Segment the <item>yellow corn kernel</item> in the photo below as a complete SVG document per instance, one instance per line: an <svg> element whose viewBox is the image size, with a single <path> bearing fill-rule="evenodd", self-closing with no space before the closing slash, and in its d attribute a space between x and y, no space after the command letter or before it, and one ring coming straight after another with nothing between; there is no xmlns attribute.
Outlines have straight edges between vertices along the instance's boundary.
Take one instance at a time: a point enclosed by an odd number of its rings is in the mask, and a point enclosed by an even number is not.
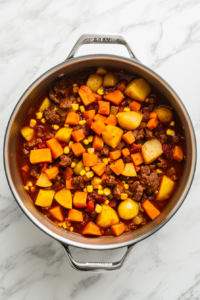
<svg viewBox="0 0 200 300"><path fill-rule="evenodd" d="M158 192L158 190L156 190L155 193L156 195Z"/></svg>
<svg viewBox="0 0 200 300"><path fill-rule="evenodd" d="M31 189L30 187L31 192L35 192L36 190L36 188L32 186Z"/></svg>
<svg viewBox="0 0 200 300"><path fill-rule="evenodd" d="M175 136L175 131L170 129L167 129L166 132L167 135L171 136Z"/></svg>
<svg viewBox="0 0 200 300"><path fill-rule="evenodd" d="M56 130L58 130L59 129L59 125L53 125L53 129Z"/></svg>
<svg viewBox="0 0 200 300"><path fill-rule="evenodd" d="M63 225L63 223L61 222L55 221L56 224L60 227L64 226Z"/></svg>
<svg viewBox="0 0 200 300"><path fill-rule="evenodd" d="M94 176L94 172L92 171L88 172L86 174L87 179L88 178L92 178Z"/></svg>
<svg viewBox="0 0 200 300"><path fill-rule="evenodd" d="M41 119L43 117L43 113L42 112L38 112L34 114L36 115L36 119Z"/></svg>
<svg viewBox="0 0 200 300"><path fill-rule="evenodd" d="M87 188L84 188L83 191L86 192L87 192Z"/></svg>
<svg viewBox="0 0 200 300"><path fill-rule="evenodd" d="M108 162L110 162L112 160L109 158L107 158Z"/></svg>
<svg viewBox="0 0 200 300"><path fill-rule="evenodd" d="M108 159L107 158L103 158L102 160L105 165L108 165Z"/></svg>
<svg viewBox="0 0 200 300"><path fill-rule="evenodd" d="M90 143L93 142L93 136L89 136L88 139L88 140Z"/></svg>
<svg viewBox="0 0 200 300"><path fill-rule="evenodd" d="M88 148L87 151L88 149L88 153L93 154L94 154L95 150L94 148Z"/></svg>
<svg viewBox="0 0 200 300"><path fill-rule="evenodd" d="M26 186L31 187L33 186L32 182L27 182Z"/></svg>
<svg viewBox="0 0 200 300"><path fill-rule="evenodd" d="M125 181L122 181L123 186L125 183Z"/></svg>
<svg viewBox="0 0 200 300"><path fill-rule="evenodd" d="M149 98L145 98L147 99L144 101L149 102Z"/></svg>
<svg viewBox="0 0 200 300"><path fill-rule="evenodd" d="M158 173L162 173L164 172L160 169L157 169L156 172Z"/></svg>
<svg viewBox="0 0 200 300"><path fill-rule="evenodd" d="M128 184L124 184L124 188L127 189L129 189L129 185Z"/></svg>
<svg viewBox="0 0 200 300"><path fill-rule="evenodd" d="M86 172L85 170L81 170L80 173L81 176L83 176L87 173Z"/></svg>
<svg viewBox="0 0 200 300"><path fill-rule="evenodd" d="M105 88L101 87L97 90L97 92L99 95L103 95L104 93L104 89Z"/></svg>
<svg viewBox="0 0 200 300"><path fill-rule="evenodd" d="M102 206L98 204L96 204L95 209L96 213L101 213L102 209Z"/></svg>
<svg viewBox="0 0 200 300"><path fill-rule="evenodd" d="M71 140L68 145L70 146L74 144L73 140L72 142Z"/></svg>
<svg viewBox="0 0 200 300"><path fill-rule="evenodd" d="M79 125L84 125L86 122L86 120L81 120L80 122L79 120Z"/></svg>
<svg viewBox="0 0 200 300"><path fill-rule="evenodd" d="M80 106L80 110L82 113L85 112L85 107L84 106Z"/></svg>
<svg viewBox="0 0 200 300"><path fill-rule="evenodd" d="M72 109L75 111L79 109L79 104L72 104Z"/></svg>
<svg viewBox="0 0 200 300"><path fill-rule="evenodd" d="M90 144L88 143L90 142L86 139L82 141L84 142L83 143L86 145Z"/></svg>
<svg viewBox="0 0 200 300"><path fill-rule="evenodd" d="M24 189L28 191L29 189L29 187L28 186L24 186Z"/></svg>
<svg viewBox="0 0 200 300"><path fill-rule="evenodd" d="M171 121L169 125L172 126L176 125L175 124L175 121Z"/></svg>
<svg viewBox="0 0 200 300"><path fill-rule="evenodd" d="M58 107L54 107L54 110L57 111L58 109Z"/></svg>
<svg viewBox="0 0 200 300"><path fill-rule="evenodd" d="M81 102L81 98L79 97L77 97L77 101L80 102Z"/></svg>
<svg viewBox="0 0 200 300"><path fill-rule="evenodd" d="M70 151L69 147L66 146L64 149L64 154L68 154Z"/></svg>
<svg viewBox="0 0 200 300"><path fill-rule="evenodd" d="M130 110L130 108L124 108L125 113L126 112L129 112Z"/></svg>
<svg viewBox="0 0 200 300"><path fill-rule="evenodd" d="M73 87L73 93L78 93L79 87L77 86L75 87Z"/></svg>
<svg viewBox="0 0 200 300"><path fill-rule="evenodd" d="M72 227L71 226L69 230L72 232L73 232L74 228Z"/></svg>
<svg viewBox="0 0 200 300"><path fill-rule="evenodd" d="M77 85L78 84L73 84L73 87L76 87Z"/></svg>
<svg viewBox="0 0 200 300"><path fill-rule="evenodd" d="M62 225L64 229L67 229L67 226L65 222L63 222Z"/></svg>
<svg viewBox="0 0 200 300"><path fill-rule="evenodd" d="M98 194L101 195L105 194L104 193L103 190L98 190Z"/></svg>
<svg viewBox="0 0 200 300"><path fill-rule="evenodd" d="M122 193L121 196L121 200L126 200L128 197L128 195L124 193Z"/></svg>
<svg viewBox="0 0 200 300"><path fill-rule="evenodd" d="M93 193L93 187L94 186L91 185L87 186L87 191L91 193L92 191Z"/></svg>
<svg viewBox="0 0 200 300"><path fill-rule="evenodd" d="M102 185L98 185L98 189L101 190L103 189Z"/></svg>
<svg viewBox="0 0 200 300"><path fill-rule="evenodd" d="M90 171L90 167L85 167L85 171L88 172Z"/></svg>
<svg viewBox="0 0 200 300"><path fill-rule="evenodd" d="M64 127L68 128L69 126L69 124L64 124Z"/></svg>
<svg viewBox="0 0 200 300"><path fill-rule="evenodd" d="M71 163L71 168L75 168L76 167L76 163L74 162Z"/></svg>
<svg viewBox="0 0 200 300"><path fill-rule="evenodd" d="M108 196L109 195L111 194L111 190L108 188L106 188L102 191L104 191L104 195Z"/></svg>
<svg viewBox="0 0 200 300"><path fill-rule="evenodd" d="M43 124L47 122L46 121L45 118L42 118L41 121Z"/></svg>
<svg viewBox="0 0 200 300"><path fill-rule="evenodd" d="M35 119L31 119L30 122L30 127L34 128L37 122Z"/></svg>
<svg viewBox="0 0 200 300"><path fill-rule="evenodd" d="M111 201L107 200L106 199L105 204L109 204L109 202Z"/></svg>

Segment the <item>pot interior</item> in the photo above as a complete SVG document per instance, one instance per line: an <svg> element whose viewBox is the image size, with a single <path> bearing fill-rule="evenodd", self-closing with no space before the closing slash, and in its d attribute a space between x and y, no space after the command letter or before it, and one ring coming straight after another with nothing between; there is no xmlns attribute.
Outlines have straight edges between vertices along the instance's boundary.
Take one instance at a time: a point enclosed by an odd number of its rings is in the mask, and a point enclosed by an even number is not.
<svg viewBox="0 0 200 300"><path fill-rule="evenodd" d="M121 247L135 243L148 236L153 233L166 223L177 210L182 203L190 187L194 175L196 158L196 148L194 132L188 115L181 101L172 89L155 73L137 61L116 56L100 55L89 56L81 57L69 60L55 67L44 74L29 87L16 106L8 125L5 140L5 167L9 183L14 196L21 207L26 214L38 227L51 236L64 243L74 246L90 249L109 249ZM24 189L17 166L16 159L16 150L17 138L20 126L27 111L36 98L54 81L63 74L68 74L86 68L99 66L110 67L133 73L146 79L159 91L164 95L176 112L184 128L186 140L186 153L187 159L186 161L182 180L173 198L160 216L151 222L139 229L122 235L118 237L106 237L90 238L74 233L65 231L47 219L36 209L28 195Z"/></svg>

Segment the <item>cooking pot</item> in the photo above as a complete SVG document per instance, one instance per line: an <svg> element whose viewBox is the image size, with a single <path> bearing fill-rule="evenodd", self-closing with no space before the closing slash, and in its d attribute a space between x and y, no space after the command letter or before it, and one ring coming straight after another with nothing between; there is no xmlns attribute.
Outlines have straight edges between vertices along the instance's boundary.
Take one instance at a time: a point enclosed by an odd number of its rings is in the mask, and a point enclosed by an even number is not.
<svg viewBox="0 0 200 300"><path fill-rule="evenodd" d="M166 81L153 71L137 60L130 47L123 36L111 34L88 34L81 36L73 48L66 60L51 69L38 78L25 92L20 99L15 107L9 120L5 135L4 148L4 160L6 176L11 190L19 206L32 222L47 234L61 243L72 267L77 270L98 272L115 270L121 268L123 264L134 245L154 233L170 220L180 207L188 193L192 183L195 171L196 161L196 143L194 130L190 118L184 105L179 97ZM119 237L109 236L105 236L96 238L86 237L76 233L64 231L46 218L39 212L30 199L23 186L17 164L16 148L19 129L25 115L35 99L57 79L62 76L82 69L100 66L109 67L138 75L149 81L154 87L164 95L176 112L182 124L185 133L186 143L186 158L183 176L176 192L168 205L165 209L157 218L141 228L134 231L125 233ZM78 262L74 260L69 250L69 246L79 247L83 249L104 250L114 249L122 247L127 247L127 251L121 260L113 263L109 262L105 263ZM89 55L78 57L74 57L79 47L84 44L120 44L125 46L129 52L130 58L113 55Z"/></svg>

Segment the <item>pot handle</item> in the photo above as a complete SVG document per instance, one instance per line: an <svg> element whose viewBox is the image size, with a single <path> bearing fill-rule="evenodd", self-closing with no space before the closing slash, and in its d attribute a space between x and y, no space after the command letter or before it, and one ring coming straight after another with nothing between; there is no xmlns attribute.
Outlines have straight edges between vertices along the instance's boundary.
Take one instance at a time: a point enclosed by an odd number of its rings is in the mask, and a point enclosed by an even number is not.
<svg viewBox="0 0 200 300"><path fill-rule="evenodd" d="M67 58L68 59L74 58L75 55L78 50L82 45L89 44L119 44L124 45L127 49L131 58L137 60L137 59L129 45L124 37L125 36L114 34L83 34L78 40L72 49L70 53Z"/></svg>
<svg viewBox="0 0 200 300"><path fill-rule="evenodd" d="M121 268L126 260L132 249L134 245L128 246L126 252L120 261L114 262L83 262L75 261L72 256L70 251L68 245L66 245L62 244L63 247L66 255L70 264L75 270L80 271L100 272L113 271Z"/></svg>

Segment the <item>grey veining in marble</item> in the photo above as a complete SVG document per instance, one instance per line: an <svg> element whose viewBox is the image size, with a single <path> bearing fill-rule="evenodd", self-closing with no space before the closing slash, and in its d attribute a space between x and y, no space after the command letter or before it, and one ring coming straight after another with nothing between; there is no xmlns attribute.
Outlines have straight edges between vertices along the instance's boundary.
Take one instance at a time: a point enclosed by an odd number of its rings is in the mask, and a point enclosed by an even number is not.
<svg viewBox="0 0 200 300"><path fill-rule="evenodd" d="M0 300L54 300L75 299L148 300L195 300L200 299L200 177L200 168L198 164L194 182L186 201L172 220L157 233L135 246L125 265L119 272L97 274L76 272L69 265L60 245L35 227L19 209L12 196L5 178L2 158L3 138L7 122L16 102L27 87L44 72L65 59L79 36L84 33L101 32L115 32L125 35L137 57L144 63L152 68L167 80L181 97L192 118L196 132L198 147L200 136L200 101L199 97L200 77L200 0L151 0L112 0L108 1L80 0L10 0L6 1L0 0L0 134L1 138L0 189ZM123 256L124 249L105 252L83 251L79 249L71 249L75 258L81 260L115 260ZM127 51L121 46L92 45L81 48L77 55L92 53L114 53L127 56Z"/></svg>

